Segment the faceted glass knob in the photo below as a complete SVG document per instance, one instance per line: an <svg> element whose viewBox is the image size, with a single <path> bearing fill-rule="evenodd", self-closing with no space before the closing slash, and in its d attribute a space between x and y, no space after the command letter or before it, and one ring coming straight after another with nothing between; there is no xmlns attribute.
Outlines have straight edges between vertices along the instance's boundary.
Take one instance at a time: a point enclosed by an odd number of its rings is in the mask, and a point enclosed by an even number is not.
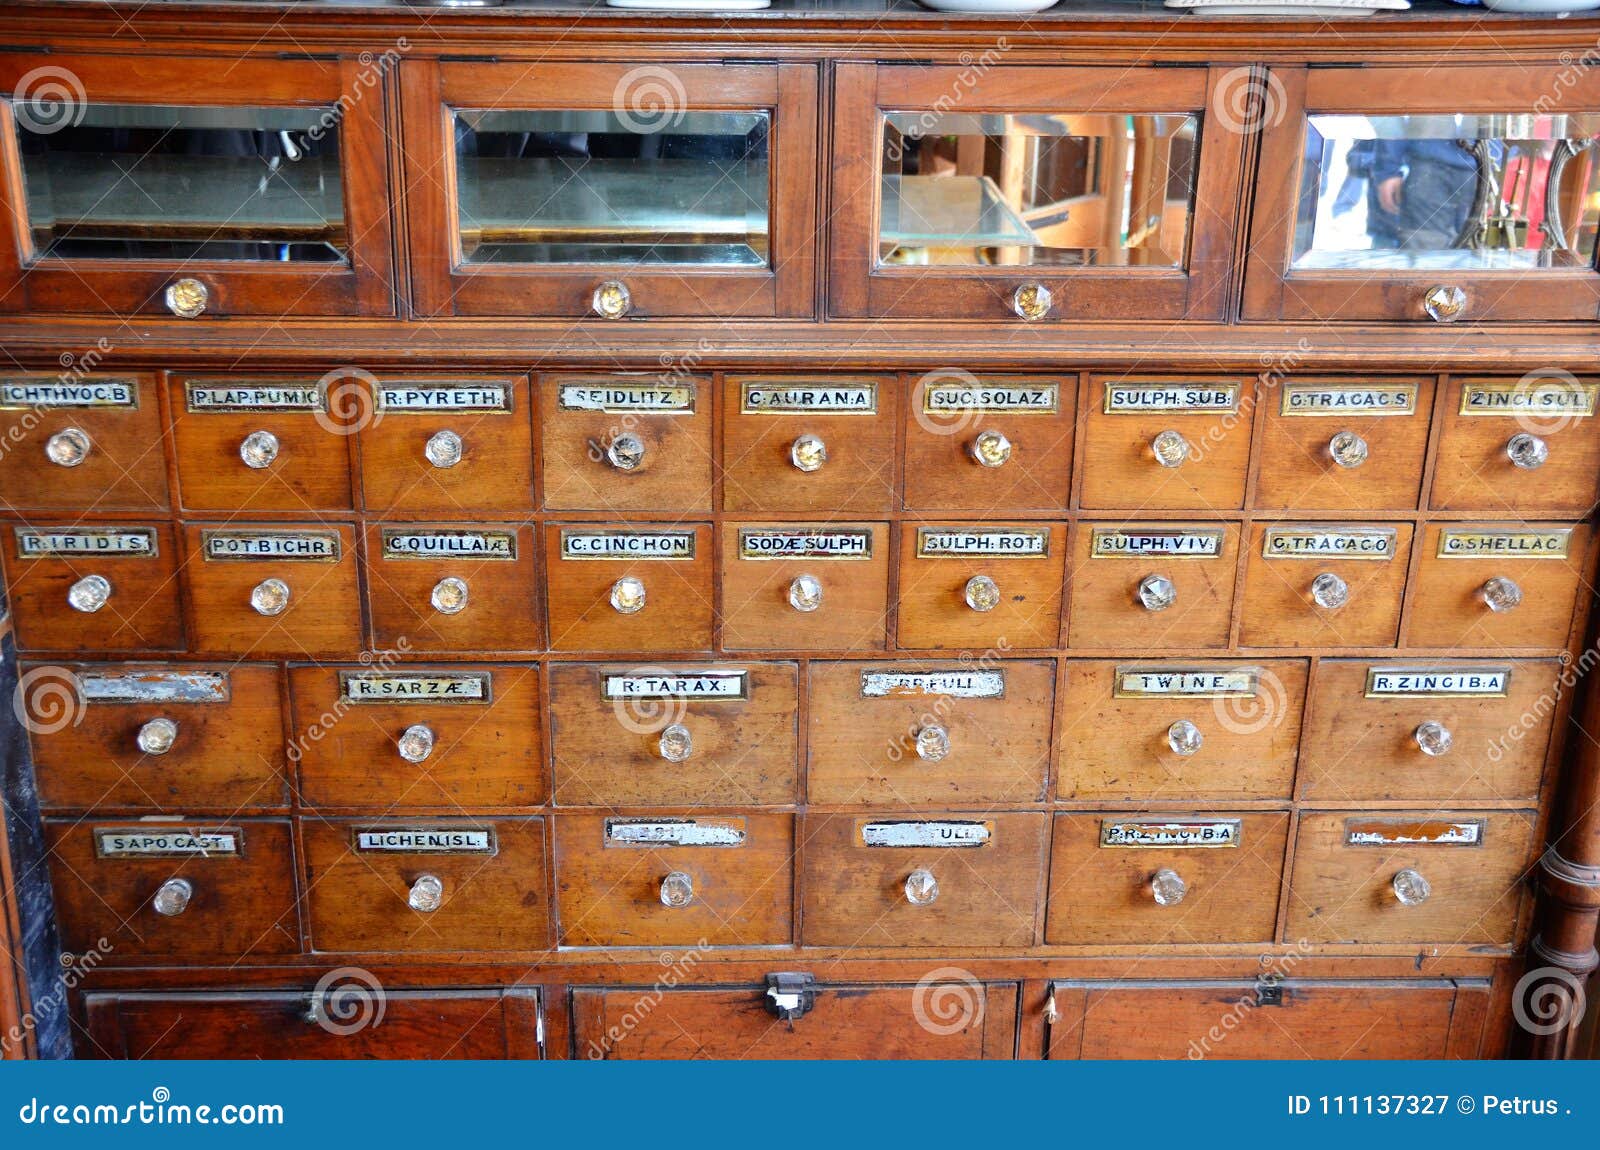
<svg viewBox="0 0 1600 1150"><path fill-rule="evenodd" d="M1012 445L1005 435L996 430L984 430L977 435L970 446L969 450L972 457L978 464L987 468L998 468L1008 462L1012 453Z"/></svg>
<svg viewBox="0 0 1600 1150"><path fill-rule="evenodd" d="M112 593L112 586L108 580L99 575L91 574L76 581L68 590L67 598L69 606L78 611L86 613L94 613L104 607Z"/></svg>
<svg viewBox="0 0 1600 1150"><path fill-rule="evenodd" d="M246 436L240 444L239 455L244 464L253 469L266 469L278 458L280 447L279 441L273 433L263 430L257 430Z"/></svg>
<svg viewBox="0 0 1600 1150"><path fill-rule="evenodd" d="M1499 613L1510 612L1522 603L1523 594L1518 584L1508 578L1496 576L1486 581L1481 589L1481 596L1490 610Z"/></svg>
<svg viewBox="0 0 1600 1150"><path fill-rule="evenodd" d="M401 758L408 762L417 763L425 761L432 753L435 747L435 734L426 724L413 724L402 733L397 742L397 748Z"/></svg>
<svg viewBox="0 0 1600 1150"><path fill-rule="evenodd" d="M948 731L942 726L931 724L919 729L916 734L915 743L916 753L920 759L930 762L937 762L947 757L951 749L951 741Z"/></svg>
<svg viewBox="0 0 1600 1150"><path fill-rule="evenodd" d="M1353 469L1362 465L1368 459L1369 447L1364 438L1354 432L1342 431L1334 435L1329 442L1328 450L1334 462L1342 468Z"/></svg>
<svg viewBox="0 0 1600 1150"><path fill-rule="evenodd" d="M1427 315L1436 322L1446 323L1456 321L1466 313L1468 300L1466 292L1456 285L1437 285L1428 290L1423 299L1423 308Z"/></svg>
<svg viewBox="0 0 1600 1150"><path fill-rule="evenodd" d="M1155 436L1151 445L1154 456L1160 465L1167 468L1178 468L1188 460L1190 453L1190 445L1184 436L1176 430L1168 429Z"/></svg>
<svg viewBox="0 0 1600 1150"><path fill-rule="evenodd" d="M1140 603L1148 610L1154 612L1166 610L1176 602L1176 588L1170 579L1162 575L1149 575L1141 580L1137 589L1137 595Z"/></svg>
<svg viewBox="0 0 1600 1150"><path fill-rule="evenodd" d="M605 319L619 319L628 314L632 306L630 292L625 285L617 281L606 281L595 289L591 298L591 307L595 314Z"/></svg>
<svg viewBox="0 0 1600 1150"><path fill-rule="evenodd" d="M1178 720L1168 728L1167 737L1168 744L1172 751L1181 756L1189 756L1198 752L1203 744L1203 735L1197 725L1188 720Z"/></svg>
<svg viewBox="0 0 1600 1150"><path fill-rule="evenodd" d="M425 458L434 467L440 469L448 469L457 465L463 457L464 447L462 438L452 430L444 429L433 434L426 443L424 449Z"/></svg>
<svg viewBox="0 0 1600 1150"><path fill-rule="evenodd" d="M451 615L459 613L467 607L469 602L469 588L466 581L458 577L451 576L440 580L431 590L430 601L435 610L443 614Z"/></svg>
<svg viewBox="0 0 1600 1150"><path fill-rule="evenodd" d="M250 605L258 613L264 616L274 616L282 614L288 607L291 594L290 587L282 580L275 578L269 578L256 585L252 590L250 596Z"/></svg>
<svg viewBox="0 0 1600 1150"><path fill-rule="evenodd" d="M1335 573L1325 572L1317 575L1311 583L1311 597L1317 606L1330 610L1339 609L1348 602L1350 593L1348 583Z"/></svg>
<svg viewBox="0 0 1600 1150"><path fill-rule="evenodd" d="M612 607L618 612L624 614L634 614L642 610L646 604L646 587L637 577L628 576L617 580L612 586L609 597Z"/></svg>
<svg viewBox="0 0 1600 1150"><path fill-rule="evenodd" d="M1049 288L1041 283L1023 284L1014 290L1011 302L1012 309L1016 315L1027 321L1036 321L1048 315L1053 305L1053 295Z"/></svg>
<svg viewBox="0 0 1600 1150"><path fill-rule="evenodd" d="M181 878L174 878L164 881L152 899L151 905L154 912L167 917L174 917L182 914L187 908L193 896L193 887L188 880Z"/></svg>
<svg viewBox="0 0 1600 1150"><path fill-rule="evenodd" d="M668 762L678 763L688 760L693 752L693 741L692 734L688 727L681 723L673 723L662 730L658 740L658 750L661 757Z"/></svg>
<svg viewBox="0 0 1600 1150"><path fill-rule="evenodd" d="M1425 754L1435 757L1445 755L1453 746L1453 738L1448 728L1436 721L1425 721L1414 730L1414 738L1418 746Z"/></svg>
<svg viewBox="0 0 1600 1150"><path fill-rule="evenodd" d="M183 278L169 285L164 291L164 302L169 311L180 318L196 318L205 311L209 301L209 292L204 284L194 278Z"/></svg>
<svg viewBox="0 0 1600 1150"><path fill-rule="evenodd" d="M1161 906L1173 906L1181 902L1187 894L1187 884L1179 874L1168 868L1162 868L1153 875L1150 881L1151 892L1156 903Z"/></svg>
<svg viewBox="0 0 1600 1150"><path fill-rule="evenodd" d="M668 874L661 882L659 898L664 906L675 909L685 907L694 901L695 894L692 878L684 872L675 871Z"/></svg>
<svg viewBox="0 0 1600 1150"><path fill-rule="evenodd" d="M1506 454L1516 467L1529 470L1537 469L1547 461L1549 456L1549 449L1545 440L1537 436L1526 433L1515 434L1507 443Z"/></svg>
<svg viewBox="0 0 1600 1150"><path fill-rule="evenodd" d="M1420 905L1428 899L1431 893L1431 886L1428 881L1420 872L1410 868L1399 871L1394 875L1391 885L1396 898L1402 904L1408 906Z"/></svg>
<svg viewBox="0 0 1600 1150"><path fill-rule="evenodd" d="M904 891L907 901L914 906L928 905L937 900L939 893L938 881L928 869L918 868L907 877L904 884Z"/></svg>
<svg viewBox="0 0 1600 1150"><path fill-rule="evenodd" d="M423 874L416 879L411 886L408 895L408 904L413 910L423 913L435 912L442 904L444 889L443 879L431 874Z"/></svg>
<svg viewBox="0 0 1600 1150"><path fill-rule="evenodd" d="M978 575L968 579L964 589L964 601L973 611L984 612L993 610L1001 601L1000 590L995 580L987 575Z"/></svg>
<svg viewBox="0 0 1600 1150"><path fill-rule="evenodd" d="M149 755L161 755L170 751L174 745L178 732L178 723L165 717L158 717L145 722L140 728L136 737L136 742L140 751Z"/></svg>
<svg viewBox="0 0 1600 1150"><path fill-rule="evenodd" d="M62 467L75 467L83 463L90 453L92 445L87 433L77 427L68 427L50 436L45 445L45 452L50 462Z"/></svg>
<svg viewBox="0 0 1600 1150"><path fill-rule="evenodd" d="M801 574L791 582L788 592L789 603L796 611L808 613L818 610L822 604L823 588L819 580L810 574Z"/></svg>
<svg viewBox="0 0 1600 1150"><path fill-rule="evenodd" d="M825 443L820 437L810 434L804 434L794 439L790 449L790 458L793 466L802 472L811 473L820 470L827 461L828 455Z"/></svg>
<svg viewBox="0 0 1600 1150"><path fill-rule="evenodd" d="M613 467L624 472L630 472L639 468L644 460L646 449L643 440L635 433L623 433L614 437L606 448L606 458Z"/></svg>

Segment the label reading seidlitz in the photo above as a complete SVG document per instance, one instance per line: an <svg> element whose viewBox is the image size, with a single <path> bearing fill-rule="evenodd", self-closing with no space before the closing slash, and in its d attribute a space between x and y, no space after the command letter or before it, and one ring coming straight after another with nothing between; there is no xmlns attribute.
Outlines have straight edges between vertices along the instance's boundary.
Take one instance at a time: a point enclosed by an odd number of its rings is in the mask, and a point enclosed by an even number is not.
<svg viewBox="0 0 1600 1150"><path fill-rule="evenodd" d="M97 858L145 857L195 857L237 856L242 846L242 831L236 828L193 829L189 828L165 830L148 827L126 827L122 828L95 828L94 835Z"/></svg>
<svg viewBox="0 0 1600 1150"><path fill-rule="evenodd" d="M221 703L231 698L228 672L198 671L104 670L91 671L79 670L76 677L82 697L88 703L126 703L149 702L176 703Z"/></svg>
<svg viewBox="0 0 1600 1150"><path fill-rule="evenodd" d="M266 531L202 530L202 549L206 561L278 560L283 561L335 561L341 556L341 541L337 531Z"/></svg>
<svg viewBox="0 0 1600 1150"><path fill-rule="evenodd" d="M1176 821L1157 819L1106 819L1101 822L1100 846L1107 847L1181 849L1204 848L1229 848L1239 846L1242 836L1240 819L1195 819Z"/></svg>
<svg viewBox="0 0 1600 1150"><path fill-rule="evenodd" d="M742 559L759 560L796 558L853 560L870 559L872 554L872 533L869 529L831 530L809 528L791 529L743 529L739 530L739 554Z"/></svg>
<svg viewBox="0 0 1600 1150"><path fill-rule="evenodd" d="M514 531L416 531L400 529L384 529L382 533L382 554L384 559L448 559L467 558L481 560L515 560L517 556L517 539Z"/></svg>
<svg viewBox="0 0 1600 1150"><path fill-rule="evenodd" d="M18 558L93 555L112 555L128 557L152 557L156 555L156 536L153 528L61 530L14 528Z"/></svg>
<svg viewBox="0 0 1600 1150"><path fill-rule="evenodd" d="M1345 820L1345 843L1352 846L1429 845L1452 846L1481 846L1485 827L1484 820L1420 820L1413 818L1384 818L1356 817Z"/></svg>
<svg viewBox="0 0 1600 1150"><path fill-rule="evenodd" d="M563 560L624 559L636 560L691 560L695 557L696 540L694 531L638 531L563 529L561 533L561 556Z"/></svg>
<svg viewBox="0 0 1600 1150"><path fill-rule="evenodd" d="M1455 667L1415 668L1374 666L1368 669L1365 697L1414 698L1451 697L1503 697L1507 696L1511 667Z"/></svg>
<svg viewBox="0 0 1600 1150"><path fill-rule="evenodd" d="M742 414L875 414L877 409L877 383L845 384L816 384L794 383L774 380L742 383Z"/></svg>
<svg viewBox="0 0 1600 1150"><path fill-rule="evenodd" d="M282 382L255 384L241 384L218 381L197 381L186 384L187 411L191 413L225 413L271 411L300 412L320 412L326 409L325 390L319 382L300 383Z"/></svg>
<svg viewBox="0 0 1600 1150"><path fill-rule="evenodd" d="M558 404L561 409L613 414L644 412L649 413L694 413L697 389L691 384L631 383L620 380L562 384L558 392Z"/></svg>
<svg viewBox="0 0 1600 1150"><path fill-rule="evenodd" d="M1056 413L1059 405L1059 389L1058 384L1018 385L946 383L930 383L924 388L923 408L925 414L943 414L963 412L1017 413Z"/></svg>
<svg viewBox="0 0 1600 1150"><path fill-rule="evenodd" d="M34 407L47 408L138 408L138 387L136 381L116 379L75 381L70 383L57 379L48 380L9 379L0 381L0 408L11 409Z"/></svg>
<svg viewBox="0 0 1600 1150"><path fill-rule="evenodd" d="M1468 382L1463 388L1459 414L1466 416L1548 416L1586 418L1594 415L1600 384L1551 379L1533 383L1488 381Z"/></svg>
<svg viewBox="0 0 1600 1150"><path fill-rule="evenodd" d="M1293 528L1275 527L1266 529L1263 539L1263 556L1267 558L1312 559L1336 559L1382 561L1391 560L1395 557L1397 530L1389 527L1322 528Z"/></svg>
<svg viewBox="0 0 1600 1150"><path fill-rule="evenodd" d="M511 392L508 384L497 382L474 383L442 381L416 381L409 383L384 383L377 387L377 408L385 413L402 413L450 411L504 413L511 411Z"/></svg>
<svg viewBox="0 0 1600 1150"><path fill-rule="evenodd" d="M601 695L608 700L631 699L678 699L741 700L748 697L747 671L712 671L696 672L642 671L601 675Z"/></svg>
<svg viewBox="0 0 1600 1150"><path fill-rule="evenodd" d="M1119 528L1095 527L1092 532L1091 558L1159 556L1215 559L1221 555L1225 534L1224 529L1152 529L1138 530Z"/></svg>
<svg viewBox="0 0 1600 1150"><path fill-rule="evenodd" d="M497 847L495 833L492 828L402 827L358 828L352 831L353 846L359 852L382 852L428 854L495 854Z"/></svg>
<svg viewBox="0 0 1600 1150"><path fill-rule="evenodd" d="M1508 529L1462 529L1448 528L1441 530L1436 555L1439 559L1498 557L1522 559L1564 559L1569 555L1571 528L1532 530Z"/></svg>
<svg viewBox="0 0 1600 1150"><path fill-rule="evenodd" d="M1041 558L1049 556L1049 529L1017 528L987 529L966 529L922 527L917 529L917 557L923 558L966 556L979 556L987 558Z"/></svg>
<svg viewBox="0 0 1600 1150"><path fill-rule="evenodd" d="M1106 414L1119 414L1145 412L1213 413L1235 413L1239 405L1239 385L1235 383L1191 383L1161 384L1154 381L1130 384L1108 384L1105 391L1104 410Z"/></svg>
<svg viewBox="0 0 1600 1150"><path fill-rule="evenodd" d="M698 819L648 819L608 818L605 824L606 846L743 847L747 836L743 819L710 820Z"/></svg>
<svg viewBox="0 0 1600 1150"><path fill-rule="evenodd" d="M1116 670L1115 698L1133 698L1159 696L1177 696L1202 698L1254 697L1258 691L1260 669L1253 667L1218 669L1192 668L1159 668L1119 666Z"/></svg>
<svg viewBox="0 0 1600 1150"><path fill-rule="evenodd" d="M1285 384L1281 393L1280 414L1286 416L1402 416L1415 414L1418 389L1416 384L1359 385Z"/></svg>
<svg viewBox="0 0 1600 1150"><path fill-rule="evenodd" d="M492 674L488 672L409 673L366 671L340 671L339 676L341 698L353 704L407 702L450 703L486 703L490 701L492 690Z"/></svg>
<svg viewBox="0 0 1600 1150"><path fill-rule="evenodd" d="M992 840L992 824L981 821L909 821L863 822L859 827L862 844L867 847L977 848L988 845Z"/></svg>
<svg viewBox="0 0 1600 1150"><path fill-rule="evenodd" d="M860 696L864 698L881 698L938 696L983 699L1003 698L1005 694L1005 679L1003 670L894 671L866 670L861 672Z"/></svg>

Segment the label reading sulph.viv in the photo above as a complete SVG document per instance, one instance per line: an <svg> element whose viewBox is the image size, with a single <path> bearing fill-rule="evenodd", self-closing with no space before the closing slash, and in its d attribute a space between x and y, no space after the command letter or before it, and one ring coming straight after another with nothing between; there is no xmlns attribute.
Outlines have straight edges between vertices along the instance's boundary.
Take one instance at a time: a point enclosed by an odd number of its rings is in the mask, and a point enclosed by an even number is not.
<svg viewBox="0 0 1600 1150"><path fill-rule="evenodd" d="M1371 385L1329 385L1303 383L1283 385L1280 403L1280 414L1286 416L1401 416L1415 414L1418 389L1417 384Z"/></svg>
<svg viewBox="0 0 1600 1150"><path fill-rule="evenodd" d="M741 700L748 697L748 673L744 671L712 671L696 672L642 671L601 675L601 695L606 700L643 699Z"/></svg>
<svg viewBox="0 0 1600 1150"><path fill-rule="evenodd" d="M8 379L0 382L0 408L11 409L35 407L46 408L138 408L138 387L136 381L116 379L75 381L49 380Z"/></svg>
<svg viewBox="0 0 1600 1150"><path fill-rule="evenodd" d="M95 828L94 835L97 858L145 857L224 857L237 856L242 848L242 831L236 828L193 829L189 828L164 830L147 827L127 827L123 828Z"/></svg>
<svg viewBox="0 0 1600 1150"><path fill-rule="evenodd" d="M989 384L931 383L924 389L923 408L925 414L942 414L960 412L1017 413L1055 413L1059 406L1059 386L1054 383L1033 385L1015 384L1011 385Z"/></svg>
<svg viewBox="0 0 1600 1150"><path fill-rule="evenodd" d="M1568 557L1572 532L1570 528L1540 530L1490 529L1441 529L1436 556L1441 559L1499 557L1522 559L1563 559Z"/></svg>
<svg viewBox="0 0 1600 1150"><path fill-rule="evenodd" d="M739 529L739 554L742 559L761 560L796 558L857 560L872 558L872 531L863 529L833 531L802 528L798 529Z"/></svg>
<svg viewBox="0 0 1600 1150"><path fill-rule="evenodd" d="M607 818L605 825L605 841L607 846L643 847L658 846L703 847L743 847L747 836L744 819L709 820L705 819L645 819Z"/></svg>
<svg viewBox="0 0 1600 1150"><path fill-rule="evenodd" d="M1511 667L1484 667L1470 666L1451 668L1370 667L1367 675L1365 693L1368 698L1507 697Z"/></svg>
<svg viewBox="0 0 1600 1150"><path fill-rule="evenodd" d="M917 557L922 558L972 556L991 558L1041 558L1049 556L1049 529L1014 528L994 529L967 529L923 527L917 530Z"/></svg>
<svg viewBox="0 0 1600 1150"><path fill-rule="evenodd" d="M993 829L991 823L979 821L894 821L890 822L865 822L858 825L862 843L865 847L892 847L974 848L986 846L992 841Z"/></svg>
<svg viewBox="0 0 1600 1150"><path fill-rule="evenodd" d="M1159 668L1118 666L1116 676L1113 698L1134 698L1164 696L1178 696L1196 698L1254 697L1257 693L1261 671L1254 667L1216 669L1194 668Z"/></svg>
<svg viewBox="0 0 1600 1150"><path fill-rule="evenodd" d="M383 383L377 387L377 406L380 411L399 413L450 411L502 413L511 411L511 388L505 383L495 382L475 383L442 381L415 381L408 383Z"/></svg>
<svg viewBox="0 0 1600 1150"><path fill-rule="evenodd" d="M1122 414L1144 412L1215 413L1233 413L1239 409L1239 383L1188 383L1166 384L1148 381L1127 384L1108 384L1105 391L1104 410L1106 414Z"/></svg>
<svg viewBox="0 0 1600 1150"><path fill-rule="evenodd" d="M483 704L490 701L492 690L492 675L488 672L436 673L413 673L340 671L339 676L341 698L353 704L408 702Z"/></svg>
<svg viewBox="0 0 1600 1150"><path fill-rule="evenodd" d="M561 558L566 560L615 559L652 560L691 560L695 557L696 539L693 531L597 531L577 529L563 529L561 533Z"/></svg>
<svg viewBox="0 0 1600 1150"><path fill-rule="evenodd" d="M1468 382L1463 387L1459 413L1464 416L1519 416L1526 415L1586 418L1594 416L1600 384L1589 383L1583 384L1553 379L1534 383L1512 382Z"/></svg>
<svg viewBox="0 0 1600 1150"><path fill-rule="evenodd" d="M1238 819L1196 819L1177 821L1153 819L1114 820L1102 820L1100 843L1102 847L1159 848L1165 849L1228 848L1240 846L1242 822Z"/></svg>
<svg viewBox="0 0 1600 1150"><path fill-rule="evenodd" d="M1362 818L1348 818L1345 823L1345 843L1352 846L1429 845L1458 846L1476 846L1482 844L1485 825L1484 820L1418 820L1414 818Z"/></svg>
<svg viewBox="0 0 1600 1150"><path fill-rule="evenodd" d="M933 671L924 672L867 670L861 672L860 696L864 698L885 698L939 696L955 698L997 699L1005 696L1005 678L1002 670L971 671L967 670Z"/></svg>
<svg viewBox="0 0 1600 1150"><path fill-rule="evenodd" d="M341 541L337 531L268 531L202 530L202 549L206 561L280 560L329 562L337 560L341 554Z"/></svg>
<svg viewBox="0 0 1600 1150"><path fill-rule="evenodd" d="M1393 559L1396 551L1396 529L1385 527L1327 528L1291 528L1277 527L1267 529L1264 534L1262 554L1265 558L1314 559L1335 559L1385 561Z"/></svg>
<svg viewBox="0 0 1600 1150"><path fill-rule="evenodd" d="M382 555L384 559L442 559L513 560L517 559L517 538L513 531L417 531L401 529L384 529L382 533Z"/></svg>
<svg viewBox="0 0 1600 1150"><path fill-rule="evenodd" d="M242 384L219 381L197 381L186 384L187 410L191 413L223 413L271 411L320 412L326 409L325 391L319 383L282 382L267 384Z"/></svg>
<svg viewBox="0 0 1600 1150"><path fill-rule="evenodd" d="M152 557L156 555L156 538L154 528L59 530L14 528L18 558L97 555L110 555L130 557Z"/></svg>
<svg viewBox="0 0 1600 1150"><path fill-rule="evenodd" d="M227 672L197 671L112 670L80 671L75 675L83 698L88 703L222 703L230 699L230 680Z"/></svg>
<svg viewBox="0 0 1600 1150"><path fill-rule="evenodd" d="M584 383L570 383L561 385L558 392L558 404L561 409L616 414L639 412L658 413L694 413L696 401L696 388L691 384L639 383L615 380Z"/></svg>
<svg viewBox="0 0 1600 1150"><path fill-rule="evenodd" d="M759 381L742 383L742 414L875 414L877 409L877 385L873 383L849 384L810 384L779 381Z"/></svg>
<svg viewBox="0 0 1600 1150"><path fill-rule="evenodd" d="M1092 530L1091 558L1108 558L1154 556L1201 558L1215 558L1221 555L1225 534L1223 529L1159 529L1137 530L1117 528L1097 527Z"/></svg>
<svg viewBox="0 0 1600 1150"><path fill-rule="evenodd" d="M357 852L385 852L417 854L495 854L497 850L495 831L491 828L384 827L352 830L352 843Z"/></svg>

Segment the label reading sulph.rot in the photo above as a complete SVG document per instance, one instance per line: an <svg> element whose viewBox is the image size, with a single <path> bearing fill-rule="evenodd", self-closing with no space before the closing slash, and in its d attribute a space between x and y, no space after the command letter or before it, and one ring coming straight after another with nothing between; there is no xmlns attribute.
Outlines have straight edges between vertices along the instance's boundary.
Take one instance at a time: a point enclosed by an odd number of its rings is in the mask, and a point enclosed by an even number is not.
<svg viewBox="0 0 1600 1150"><path fill-rule="evenodd" d="M974 556L989 558L1041 558L1049 556L1049 533L1048 529L1014 528L983 529L923 527L917 529L917 557L923 558Z"/></svg>

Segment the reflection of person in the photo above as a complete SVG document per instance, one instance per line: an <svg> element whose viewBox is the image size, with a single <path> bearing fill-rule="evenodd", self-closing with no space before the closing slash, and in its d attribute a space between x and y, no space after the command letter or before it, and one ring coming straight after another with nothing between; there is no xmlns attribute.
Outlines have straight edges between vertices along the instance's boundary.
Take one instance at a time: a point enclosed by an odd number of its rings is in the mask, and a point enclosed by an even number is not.
<svg viewBox="0 0 1600 1150"><path fill-rule="evenodd" d="M1371 164L1371 179L1379 209L1395 217L1400 248L1437 251L1453 249L1473 204L1477 183L1477 165L1472 154L1451 139L1378 139Z"/></svg>

